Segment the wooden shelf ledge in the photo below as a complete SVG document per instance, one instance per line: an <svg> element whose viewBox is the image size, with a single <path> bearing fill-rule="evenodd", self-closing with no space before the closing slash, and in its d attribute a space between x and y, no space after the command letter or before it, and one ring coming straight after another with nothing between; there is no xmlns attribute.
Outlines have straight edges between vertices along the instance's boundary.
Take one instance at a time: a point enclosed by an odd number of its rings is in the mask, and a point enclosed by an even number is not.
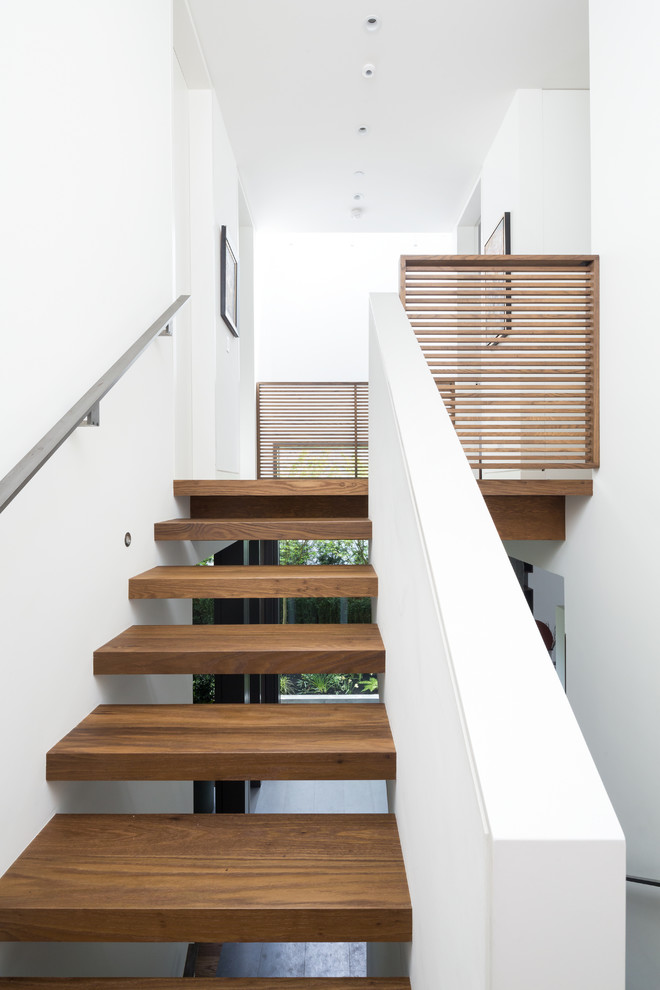
<svg viewBox="0 0 660 990"><path fill-rule="evenodd" d="M500 479L479 479L478 485L502 540L543 540L565 541L565 496L590 496L594 493L592 479L560 480Z"/></svg>
<svg viewBox="0 0 660 990"><path fill-rule="evenodd" d="M479 479L477 482L483 495L506 495L510 496L529 495L547 496L552 495L591 496L593 492L593 479L558 479L547 480L525 479Z"/></svg>

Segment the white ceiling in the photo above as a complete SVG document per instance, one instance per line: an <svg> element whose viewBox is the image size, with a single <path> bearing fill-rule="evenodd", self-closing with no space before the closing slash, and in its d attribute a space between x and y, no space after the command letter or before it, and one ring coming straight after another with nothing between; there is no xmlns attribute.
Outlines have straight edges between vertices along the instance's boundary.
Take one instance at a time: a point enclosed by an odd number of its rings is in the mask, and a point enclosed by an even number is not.
<svg viewBox="0 0 660 990"><path fill-rule="evenodd" d="M234 149L256 227L292 231L447 231L455 224L479 175L480 165L516 88L588 88L588 0L372 0L218 0L190 0L190 6ZM363 27L367 15L378 15L382 28L373 34ZM376 66L373 77L365 80L361 70L367 62ZM349 212L358 205L364 209L362 219L353 221ZM356 133L360 124L370 127L366 137ZM365 197L359 204L352 199L359 192ZM353 175L363 169L364 179Z"/></svg>

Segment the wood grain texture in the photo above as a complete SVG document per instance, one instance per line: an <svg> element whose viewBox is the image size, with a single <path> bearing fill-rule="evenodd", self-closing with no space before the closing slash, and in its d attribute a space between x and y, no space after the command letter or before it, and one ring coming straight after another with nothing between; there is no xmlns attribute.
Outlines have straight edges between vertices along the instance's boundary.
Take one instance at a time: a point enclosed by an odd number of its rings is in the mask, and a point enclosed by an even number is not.
<svg viewBox="0 0 660 990"><path fill-rule="evenodd" d="M357 780L395 779L395 750L384 705L376 703L340 703L330 704L230 705L102 705L96 709L47 753L46 774L48 780Z"/></svg>
<svg viewBox="0 0 660 990"><path fill-rule="evenodd" d="M557 480L506 479L479 479L477 483L483 495L502 495L506 496L537 495L542 496L551 495L591 496L593 492L593 479Z"/></svg>
<svg viewBox="0 0 660 990"><path fill-rule="evenodd" d="M323 473L333 477L365 477L368 473L368 384L364 382L258 382L256 386L257 477L278 479Z"/></svg>
<svg viewBox="0 0 660 990"><path fill-rule="evenodd" d="M508 266L515 263L518 268L536 271L541 264L549 269L560 269L575 265L587 268L600 256L596 255L533 255L451 255L447 256L429 255L401 256L401 265L403 272L410 261L419 269L433 272L440 265L449 263L458 271L477 267L479 270L502 269L504 257Z"/></svg>
<svg viewBox="0 0 660 990"><path fill-rule="evenodd" d="M409 319L471 466L493 468L595 467L598 462L598 257L447 256L402 259L401 297Z"/></svg>
<svg viewBox="0 0 660 990"><path fill-rule="evenodd" d="M351 495L366 496L368 492L368 478L304 478L298 479L222 480L174 480L174 496L208 496L243 497L247 495L262 497L289 495L297 496L304 495L328 496Z"/></svg>
<svg viewBox="0 0 660 990"><path fill-rule="evenodd" d="M248 566L227 565L223 566L162 566L153 568L129 580L129 598L266 598L289 597L375 597L377 593L377 578L371 565Z"/></svg>
<svg viewBox="0 0 660 990"><path fill-rule="evenodd" d="M209 673L337 673L382 672L385 668L385 649L376 624L344 624L261 625L132 626L94 652L94 674Z"/></svg>
<svg viewBox="0 0 660 990"><path fill-rule="evenodd" d="M485 502L502 540L565 540L565 497L560 495L485 495Z"/></svg>
<svg viewBox="0 0 660 990"><path fill-rule="evenodd" d="M300 977L296 978L197 978L194 990L411 990L409 980L405 978L375 978L369 977L323 978ZM7 977L0 979L0 990L189 990L190 986L186 978L73 978L69 977L51 978Z"/></svg>
<svg viewBox="0 0 660 990"><path fill-rule="evenodd" d="M412 935L410 902L394 815L56 815L0 880L0 939L8 941L201 941L409 941Z"/></svg>
<svg viewBox="0 0 660 990"><path fill-rule="evenodd" d="M370 539L372 534L371 521L365 518L349 519L334 518L306 519L287 518L283 519L190 519L182 518L155 523L154 536L156 541L173 540L322 540L347 539Z"/></svg>
<svg viewBox="0 0 660 990"><path fill-rule="evenodd" d="M222 947L222 943L192 943L195 947L194 977L215 977L218 969Z"/></svg>
<svg viewBox="0 0 660 990"><path fill-rule="evenodd" d="M368 514L368 494L324 495L317 494L285 495L274 494L268 497L247 494L241 497L230 495L206 496L191 496L190 501L190 517L208 519L221 518L226 519L247 518L256 519L273 517L293 519L300 518L366 518Z"/></svg>

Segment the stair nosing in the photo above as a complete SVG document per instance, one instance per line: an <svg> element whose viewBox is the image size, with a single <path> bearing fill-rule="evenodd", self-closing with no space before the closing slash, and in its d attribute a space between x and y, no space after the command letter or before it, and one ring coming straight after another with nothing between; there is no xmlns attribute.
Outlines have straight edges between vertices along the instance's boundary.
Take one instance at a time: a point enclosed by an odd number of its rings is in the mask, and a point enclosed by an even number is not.
<svg viewBox="0 0 660 990"><path fill-rule="evenodd" d="M256 597L268 598L291 597L377 597L377 577L372 565L313 565L225 565L218 567L201 567L197 565L156 566L129 579L129 598L233 598Z"/></svg>
<svg viewBox="0 0 660 990"><path fill-rule="evenodd" d="M293 705L194 704L100 705L47 752L47 780L181 780L185 779L344 780L394 779L396 763L395 749L384 704L366 701L348 704L338 701L321 705L310 702Z"/></svg>
<svg viewBox="0 0 660 990"><path fill-rule="evenodd" d="M94 671L98 674L154 672L187 673L379 673L385 669L385 648L376 623L328 624L227 625L139 625L130 627L94 651Z"/></svg>
<svg viewBox="0 0 660 990"><path fill-rule="evenodd" d="M372 532L371 521L366 517L268 517L246 517L229 518L221 517L183 517L160 521L154 525L154 537L155 541L197 539L270 539L274 540L305 539L370 539Z"/></svg>
<svg viewBox="0 0 660 990"><path fill-rule="evenodd" d="M0 940L7 941L411 941L412 914L398 832L393 814L342 814L195 815L191 814L55 815L0 880Z"/></svg>

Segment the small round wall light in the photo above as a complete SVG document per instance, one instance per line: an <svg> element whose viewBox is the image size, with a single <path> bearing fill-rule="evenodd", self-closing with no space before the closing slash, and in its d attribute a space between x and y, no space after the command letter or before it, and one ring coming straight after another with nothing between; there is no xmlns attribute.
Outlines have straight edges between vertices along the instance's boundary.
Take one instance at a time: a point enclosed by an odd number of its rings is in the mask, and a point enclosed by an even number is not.
<svg viewBox="0 0 660 990"><path fill-rule="evenodd" d="M379 30L381 26L380 18L376 15L372 14L367 17L364 22L364 26L366 30L370 32L374 32Z"/></svg>
<svg viewBox="0 0 660 990"><path fill-rule="evenodd" d="M372 63L368 63L363 66L362 70L362 74L365 78L369 79L373 77L375 73L375 67Z"/></svg>
<svg viewBox="0 0 660 990"><path fill-rule="evenodd" d="M124 538L124 542L126 547L130 546L132 541L132 537L130 532L126 532Z"/></svg>
<svg viewBox="0 0 660 990"><path fill-rule="evenodd" d="M360 125L357 129L357 133L362 136L363 136L367 135L369 130L368 126L364 125Z"/></svg>

